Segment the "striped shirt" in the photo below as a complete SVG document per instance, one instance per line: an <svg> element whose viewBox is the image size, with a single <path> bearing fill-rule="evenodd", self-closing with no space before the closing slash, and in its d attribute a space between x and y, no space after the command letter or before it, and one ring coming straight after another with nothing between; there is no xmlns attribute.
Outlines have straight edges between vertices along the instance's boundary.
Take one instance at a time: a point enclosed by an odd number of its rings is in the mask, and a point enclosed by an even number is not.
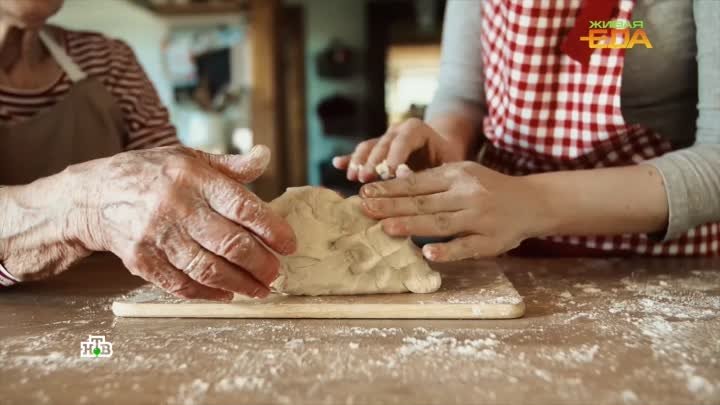
<svg viewBox="0 0 720 405"><path fill-rule="evenodd" d="M67 30L61 30L65 49L71 58L88 76L98 79L113 96L121 109L125 125L126 140L125 145L126 150L142 149L179 144L175 128L171 123L166 109L131 48L123 41L109 38L99 33ZM47 88L35 90L11 89L0 85L0 120L11 125L35 116L38 112L53 106L66 95L73 83L65 72Z"/></svg>

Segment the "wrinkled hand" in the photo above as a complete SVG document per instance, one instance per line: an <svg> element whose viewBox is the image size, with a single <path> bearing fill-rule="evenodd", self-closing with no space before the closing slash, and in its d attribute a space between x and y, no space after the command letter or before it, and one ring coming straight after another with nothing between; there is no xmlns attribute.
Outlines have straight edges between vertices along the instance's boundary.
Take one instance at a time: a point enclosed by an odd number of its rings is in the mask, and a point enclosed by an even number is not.
<svg viewBox="0 0 720 405"><path fill-rule="evenodd" d="M378 138L371 139L358 144L353 154L335 157L332 164L338 169L347 171L347 178L352 181L368 182L378 179L375 167L384 161L388 164L390 171L393 175L400 164L407 163L412 170L421 170L438 166L444 163L455 162L463 159L462 149L457 145L443 137L421 120L415 118L411 118L399 124L391 125L385 134Z"/></svg>
<svg viewBox="0 0 720 405"><path fill-rule="evenodd" d="M129 271L180 297L229 300L234 292L256 297L268 296L270 283L278 276L279 262L270 249L282 254L292 253L296 246L295 234L285 220L273 213L267 205L242 185L254 180L262 174L270 158L268 148L256 147L248 156L226 155L212 155L180 147L171 147L123 153L100 161L89 172L82 186L90 188L86 210L89 221L83 240L89 249L111 251L121 258Z"/></svg>
<svg viewBox="0 0 720 405"><path fill-rule="evenodd" d="M451 242L428 244L423 247L423 254L427 259L440 262L499 255L518 246L522 240L539 235L543 226L543 203L540 191L522 177L514 177L501 174L473 162L459 162L416 173L410 173L392 180L365 185L361 190L363 208L367 215L382 220L383 229L390 235L399 236L456 237Z"/></svg>

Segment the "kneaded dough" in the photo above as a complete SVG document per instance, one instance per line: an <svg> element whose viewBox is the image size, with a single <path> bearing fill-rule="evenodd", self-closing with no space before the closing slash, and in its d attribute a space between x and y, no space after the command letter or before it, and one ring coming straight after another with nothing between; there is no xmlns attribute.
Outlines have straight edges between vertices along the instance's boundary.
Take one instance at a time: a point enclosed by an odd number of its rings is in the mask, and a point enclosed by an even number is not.
<svg viewBox="0 0 720 405"><path fill-rule="evenodd" d="M381 163L375 166L375 170L382 180L387 180L396 177L396 173L403 171L403 170L407 172L412 172L410 168L404 163L399 165L395 173L392 173L390 167L387 162L387 160L383 160Z"/></svg>
<svg viewBox="0 0 720 405"><path fill-rule="evenodd" d="M390 168L386 160L383 160L380 164L376 165L375 169L376 173L380 176L381 179L386 180L391 178L392 176L392 172L391 174Z"/></svg>
<svg viewBox="0 0 720 405"><path fill-rule="evenodd" d="M345 199L329 189L308 186L289 189L269 205L286 219L295 231L298 241L296 254L279 258L281 263L280 275L272 286L276 291L294 295L338 295L412 292L417 293L427 293L437 291L442 281L439 273L432 270L409 238L397 238L389 236L383 231L379 222L367 217L361 212L360 198L356 196Z"/></svg>

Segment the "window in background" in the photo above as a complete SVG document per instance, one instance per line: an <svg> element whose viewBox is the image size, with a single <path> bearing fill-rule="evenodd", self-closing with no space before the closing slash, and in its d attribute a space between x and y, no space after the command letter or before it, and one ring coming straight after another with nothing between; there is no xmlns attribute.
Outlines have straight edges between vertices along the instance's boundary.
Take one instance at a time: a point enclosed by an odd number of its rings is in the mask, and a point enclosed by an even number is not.
<svg viewBox="0 0 720 405"><path fill-rule="evenodd" d="M395 123L404 119L412 117L422 118L426 107L431 101L437 88L437 80L439 72L441 50L440 45L394 45L389 48L387 63L386 96L386 110L388 114L389 124Z"/></svg>

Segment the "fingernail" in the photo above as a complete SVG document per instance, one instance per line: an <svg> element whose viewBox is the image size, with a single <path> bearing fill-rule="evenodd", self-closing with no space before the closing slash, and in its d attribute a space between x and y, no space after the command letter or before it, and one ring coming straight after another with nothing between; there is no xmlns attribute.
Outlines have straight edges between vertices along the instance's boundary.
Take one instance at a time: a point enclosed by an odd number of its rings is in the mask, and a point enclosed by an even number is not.
<svg viewBox="0 0 720 405"><path fill-rule="evenodd" d="M263 286L269 286L276 280L279 275L279 269L273 265L268 264L267 270L261 274L256 276L258 280L262 282Z"/></svg>
<svg viewBox="0 0 720 405"><path fill-rule="evenodd" d="M256 156L264 155L269 152L269 149L263 145L258 144L252 147L249 153L249 155Z"/></svg>
<svg viewBox="0 0 720 405"><path fill-rule="evenodd" d="M269 295L270 291L266 288L262 287L258 287L252 294L252 296L258 298L265 298Z"/></svg>
<svg viewBox="0 0 720 405"><path fill-rule="evenodd" d="M270 151L266 146L262 145L256 145L249 151L248 157L253 161L256 168L263 168L267 167L271 159L271 155Z"/></svg>
<svg viewBox="0 0 720 405"><path fill-rule="evenodd" d="M290 238L292 239L287 240L282 244L281 249L281 254L290 254L294 253L297 247L297 242L295 238Z"/></svg>
<svg viewBox="0 0 720 405"><path fill-rule="evenodd" d="M406 228L402 220L398 219L386 219L381 222L383 229L386 233L395 235L407 233Z"/></svg>
<svg viewBox="0 0 720 405"><path fill-rule="evenodd" d="M423 254L428 260L432 260L434 261L439 259L440 257L440 249L435 246L427 245L423 247L422 252L423 250Z"/></svg>
<svg viewBox="0 0 720 405"><path fill-rule="evenodd" d="M234 298L234 294L232 293L227 293L229 294L225 294L218 299L221 301L230 302Z"/></svg>
<svg viewBox="0 0 720 405"><path fill-rule="evenodd" d="M359 177L361 181L361 182L365 183L370 181L372 177L373 173L373 172L368 170L366 166L363 166L360 171L359 173Z"/></svg>
<svg viewBox="0 0 720 405"><path fill-rule="evenodd" d="M374 197L378 195L379 193L377 186L373 185L369 185L362 187L361 191L364 196L370 197Z"/></svg>

